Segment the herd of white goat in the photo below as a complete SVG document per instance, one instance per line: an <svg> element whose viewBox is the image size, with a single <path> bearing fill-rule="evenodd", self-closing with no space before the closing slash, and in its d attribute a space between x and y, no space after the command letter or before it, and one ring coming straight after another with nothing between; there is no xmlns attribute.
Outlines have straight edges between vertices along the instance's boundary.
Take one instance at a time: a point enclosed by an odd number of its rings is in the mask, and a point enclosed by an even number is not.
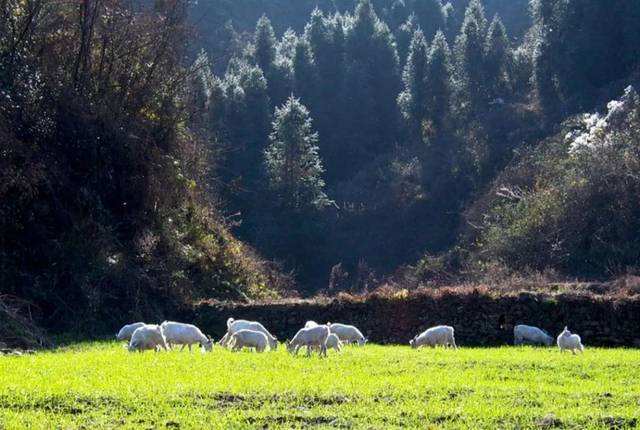
<svg viewBox="0 0 640 430"><path fill-rule="evenodd" d="M177 322L166 321L159 325L140 322L126 325L120 330L116 337L120 341L129 341L128 350L132 352L148 350L168 350L180 344L182 350L187 346L191 352L193 345L198 345L205 351L212 351L214 340L206 335L195 325ZM300 348L307 347L307 357L315 350L321 356L327 356L327 349L333 349L340 352L345 344L356 344L363 346L367 341L360 330L352 325L337 323L318 324L309 320L286 344L288 352L297 355ZM238 351L244 348L254 349L258 352L277 349L278 341L260 322L228 318L227 323L227 332L218 342L220 346ZM453 327L441 325L427 329L414 337L409 343L414 349L426 346L434 347L439 346L457 348ZM514 345L530 344L551 346L554 340L547 332L537 327L517 324L514 328ZM579 335L573 334L566 328L557 336L556 341L559 351L583 352L584 348Z"/></svg>

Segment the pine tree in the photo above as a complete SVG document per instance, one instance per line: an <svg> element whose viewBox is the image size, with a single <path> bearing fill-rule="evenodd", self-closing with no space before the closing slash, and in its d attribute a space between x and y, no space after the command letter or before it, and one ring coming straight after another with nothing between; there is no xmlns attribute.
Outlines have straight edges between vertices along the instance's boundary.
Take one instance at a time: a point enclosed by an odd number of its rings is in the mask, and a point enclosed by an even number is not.
<svg viewBox="0 0 640 430"><path fill-rule="evenodd" d="M426 106L427 102L425 92L425 88L427 76L428 47L423 32L417 29L414 33L410 46L406 64L403 74L404 90L400 95L398 100L401 111L410 128L410 134L414 137L419 136L420 126L426 114Z"/></svg>
<svg viewBox="0 0 640 430"><path fill-rule="evenodd" d="M346 87L348 92L347 99L348 124L351 129L350 134L355 138L351 141L354 157L348 162L355 163L366 162L371 156L388 150L395 136L398 114L396 101L401 83L398 68L398 59L393 36L386 25L379 20L369 0L360 0L346 38L347 80Z"/></svg>
<svg viewBox="0 0 640 430"><path fill-rule="evenodd" d="M269 19L264 15L258 20L254 35L254 56L256 63L262 70L266 76L270 75L276 56L276 40L273 28Z"/></svg>
<svg viewBox="0 0 640 430"><path fill-rule="evenodd" d="M286 30L277 46L277 50L276 59L282 62L287 61L292 63L295 52L296 46L298 42L298 38L294 30L290 28Z"/></svg>
<svg viewBox="0 0 640 430"><path fill-rule="evenodd" d="M559 111L561 102L556 84L557 79L555 67L557 55L556 51L558 32L553 29L557 27L557 8L558 0L535 0L532 4L532 11L536 28L538 33L533 60L533 78L535 94L543 114L547 120L553 120Z"/></svg>
<svg viewBox="0 0 640 430"><path fill-rule="evenodd" d="M489 28L485 45L485 69L488 93L490 99L499 97L502 98L508 94L510 78L510 66L511 50L506 30L499 17L496 14Z"/></svg>
<svg viewBox="0 0 640 430"><path fill-rule="evenodd" d="M282 206L298 211L313 208L322 208L331 203L324 191L324 181L322 177L324 171L318 152L318 135L312 129L312 121L306 108L297 98L290 97L283 106L275 109L275 117L269 145L265 151L265 164L270 187L274 191L279 202Z"/></svg>
<svg viewBox="0 0 640 430"><path fill-rule="evenodd" d="M415 32L420 29L416 16L412 13L402 25L398 29L396 32L396 38L398 54L400 60L402 64L406 64L406 60L408 55L410 45L413 38Z"/></svg>
<svg viewBox="0 0 640 430"><path fill-rule="evenodd" d="M446 38L443 31L437 32L431 45L428 59L425 101L427 108L428 117L432 120L436 132L442 131L450 111L451 97L451 77L452 73L451 54Z"/></svg>
<svg viewBox="0 0 640 430"><path fill-rule="evenodd" d="M293 87L295 92L302 100L307 105L315 106L317 94L317 80L318 82L317 71L314 62L310 46L306 39L302 38L298 40L295 48L295 52L293 60L293 68L294 74Z"/></svg>
<svg viewBox="0 0 640 430"><path fill-rule="evenodd" d="M227 153L233 174L245 177L253 177L255 171L253 167L264 149L269 128L270 116L270 103L267 91L267 82L260 68L241 62L234 62L224 79L224 105L226 134L228 149Z"/></svg>
<svg viewBox="0 0 640 430"><path fill-rule="evenodd" d="M479 113L486 103L486 85L484 73L484 40L482 28L482 23L477 19L484 19L482 6L479 0L472 0L467 9L461 31L456 40L455 50L456 60L456 78L458 89L458 96L462 110L471 114Z"/></svg>
<svg viewBox="0 0 640 430"><path fill-rule="evenodd" d="M321 79L323 86L332 84L330 82L335 74L336 63L337 57L333 43L331 29L326 20L323 14L319 9L315 9L310 16L310 20L305 27L304 38L313 56L319 77Z"/></svg>
<svg viewBox="0 0 640 430"><path fill-rule="evenodd" d="M468 15L471 15L477 23L480 33L484 39L487 29L488 21L486 17L485 10L481 0L471 0L468 5L465 11L465 18L466 20ZM464 26L464 20L463 23Z"/></svg>

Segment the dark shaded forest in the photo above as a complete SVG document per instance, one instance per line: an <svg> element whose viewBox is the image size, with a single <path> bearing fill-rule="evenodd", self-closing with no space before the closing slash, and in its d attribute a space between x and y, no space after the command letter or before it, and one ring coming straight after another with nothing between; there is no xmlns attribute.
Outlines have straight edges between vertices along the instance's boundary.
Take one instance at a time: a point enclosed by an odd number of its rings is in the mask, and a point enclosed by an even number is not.
<svg viewBox="0 0 640 430"><path fill-rule="evenodd" d="M0 285L1 317L11 322L32 314L40 325L59 330L79 330L125 317L157 316L204 298L247 300L285 295L369 291L391 281L407 288L523 274L550 273L557 279L607 279L637 271L640 254L640 101L636 91L640 69L640 3L633 0L243 0L88 0L78 3L41 0L0 0Z"/></svg>
<svg viewBox="0 0 640 430"><path fill-rule="evenodd" d="M538 156L560 139L551 138L566 127L562 122L578 113L602 110L607 101L619 97L637 75L639 34L638 5L631 1L617 1L612 8L605 1L463 2L444 3L438 0L391 1L257 2L251 9L241 2L202 2L191 11L203 43L197 62L202 70L201 103L208 116L200 118L200 126L218 155L218 195L223 199L226 213L237 221L236 233L267 257L282 262L298 279L301 291L370 289L401 267L419 262L413 276L481 276L489 265L493 271L553 271L562 276L609 277L631 268L639 254L634 222L637 206L626 207L627 217L604 242L609 248L631 239L614 259L590 238L606 219L563 206L557 213L532 214L533 208L521 208L551 172L535 172L543 177L530 177L526 188L506 174L528 162L522 154L532 151ZM541 216L558 224L548 238L534 226L526 233L504 219L516 216L526 217L513 223L535 222L527 217ZM569 174L564 168L554 165L553 177ZM208 18L215 9L217 26L208 26ZM586 216L579 228L570 218L574 216ZM551 164L570 162L556 153ZM248 27L252 19L258 19L254 29Z"/></svg>

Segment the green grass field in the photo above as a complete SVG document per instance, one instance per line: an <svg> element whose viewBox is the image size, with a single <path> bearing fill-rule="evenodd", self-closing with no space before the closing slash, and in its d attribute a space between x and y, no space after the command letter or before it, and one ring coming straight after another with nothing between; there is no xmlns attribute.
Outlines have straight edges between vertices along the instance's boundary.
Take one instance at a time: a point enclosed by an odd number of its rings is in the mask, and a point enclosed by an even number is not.
<svg viewBox="0 0 640 430"><path fill-rule="evenodd" d="M0 357L0 428L279 428L314 427L341 428L633 428L640 424L640 350L588 348L583 356L560 354L556 349L514 348L412 350L408 347L367 345L363 348L349 347L341 354L333 353L326 359L289 356L282 346L277 352L259 354L248 352L232 353L217 347L209 354L181 352L130 354L117 343L91 343L23 357Z"/></svg>

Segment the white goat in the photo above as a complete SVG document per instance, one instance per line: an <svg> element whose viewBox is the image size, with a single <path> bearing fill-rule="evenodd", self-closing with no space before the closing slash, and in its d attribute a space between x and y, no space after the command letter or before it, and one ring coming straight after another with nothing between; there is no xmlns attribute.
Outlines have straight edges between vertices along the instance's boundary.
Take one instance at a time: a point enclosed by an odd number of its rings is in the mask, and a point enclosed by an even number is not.
<svg viewBox="0 0 640 430"><path fill-rule="evenodd" d="M557 338L557 344L561 353L565 350L570 350L575 355L577 350L581 352L581 354L584 350L584 346L582 344L580 336L576 334L572 334L566 326Z"/></svg>
<svg viewBox="0 0 640 430"><path fill-rule="evenodd" d="M436 326L431 328L430 328L416 336L409 342L412 348L416 349L422 346L429 346L434 347L439 345L442 346L452 346L453 348L457 348L455 341L453 327L447 326Z"/></svg>
<svg viewBox="0 0 640 430"><path fill-rule="evenodd" d="M340 340L335 334L332 333L331 332L327 338L326 343L327 350L329 349L333 349L337 351L337 352L341 352L343 347L343 343ZM314 347L311 349L315 350L319 350L319 347Z"/></svg>
<svg viewBox="0 0 640 430"><path fill-rule="evenodd" d="M338 352L341 352L343 344L342 343L336 334L332 333L327 337L326 343L327 349L334 349Z"/></svg>
<svg viewBox="0 0 640 430"><path fill-rule="evenodd" d="M297 355L299 349L305 345L307 348L307 357L311 356L311 349L315 348L319 348L319 355L327 357L327 345L326 343L330 333L329 327L326 325L319 325L314 327L300 329L293 338L292 340L287 343L287 348L288 352L293 353Z"/></svg>
<svg viewBox="0 0 640 430"><path fill-rule="evenodd" d="M513 332L514 334L514 345L531 344L539 344L549 346L553 345L553 338L545 331L537 327L525 325L516 325Z"/></svg>
<svg viewBox="0 0 640 430"><path fill-rule="evenodd" d="M238 331L243 330L249 330L261 332L265 334L269 342L269 345L272 350L276 350L278 343L276 338L259 322L243 320L235 320L232 318L227 319L227 325L228 329L227 332L219 342L220 345L224 347L230 346L230 340L232 335Z"/></svg>
<svg viewBox="0 0 640 430"><path fill-rule="evenodd" d="M255 348L258 353L264 352L269 343L267 336L263 332L244 329L236 332L230 337L230 345L232 345L232 351L238 351L244 347Z"/></svg>
<svg viewBox="0 0 640 430"><path fill-rule="evenodd" d="M161 326L167 342L171 349L174 345L182 345L181 352L187 345L190 352L192 349L192 345L198 344L206 351L211 351L213 347L213 341L202 333L200 329L194 325L170 321L164 321Z"/></svg>
<svg viewBox="0 0 640 430"><path fill-rule="evenodd" d="M144 322L135 322L137 323L128 324L122 327L116 336L117 341L129 341L131 338L133 333L136 329L146 325Z"/></svg>
<svg viewBox="0 0 640 430"><path fill-rule="evenodd" d="M335 323L331 324L328 324L330 329L331 333L336 334L340 341L346 344L358 342L358 345L363 346L367 341L359 329L352 325L348 325L339 323Z"/></svg>
<svg viewBox="0 0 640 430"><path fill-rule="evenodd" d="M161 326L155 325L145 325L138 328L133 332L128 348L129 352L137 351L141 352L145 350L153 350L157 351L161 348L167 350L167 344Z"/></svg>

